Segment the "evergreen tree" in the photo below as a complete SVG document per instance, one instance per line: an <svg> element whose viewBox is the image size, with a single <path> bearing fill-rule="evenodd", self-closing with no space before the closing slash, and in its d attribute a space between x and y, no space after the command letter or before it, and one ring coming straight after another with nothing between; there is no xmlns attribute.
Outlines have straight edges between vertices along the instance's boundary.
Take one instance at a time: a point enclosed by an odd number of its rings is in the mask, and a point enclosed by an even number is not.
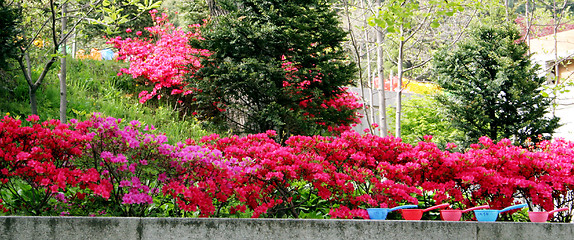
<svg viewBox="0 0 574 240"><path fill-rule="evenodd" d="M293 134L321 134L330 127L348 125L356 120L357 106L354 98L347 95L343 87L351 84L356 71L355 65L348 60L341 43L345 40L346 34L339 26L338 16L331 7L329 1L321 0L241 0L237 1L217 1L225 14L214 18L202 31L202 36L206 39L192 43L195 48L213 50L213 55L203 63L204 67L193 77L189 78L190 85L197 89L194 96L199 119L208 119L221 129L230 129L237 133L256 133L274 129L282 140Z"/></svg>
<svg viewBox="0 0 574 240"><path fill-rule="evenodd" d="M23 42L16 37L20 33L18 25L21 19L21 11L17 8L12 7L4 0L0 0L0 69L5 69L7 66L7 60L11 58L15 58L18 54L18 46Z"/></svg>
<svg viewBox="0 0 574 240"><path fill-rule="evenodd" d="M524 42L519 42L520 36L517 29L508 25L501 26L481 26L473 29L468 40L457 45L457 49L450 52L446 50L436 53L433 64L436 81L445 92L437 98L446 108L449 115L449 121L458 129L466 134L466 142L472 142L482 136L487 136L493 139L510 138L518 144L530 137L535 137L539 134L552 134L559 125L557 117L547 117L546 112L552 102L541 94L544 79L537 76L536 72L539 66L532 64L527 53L528 47Z"/></svg>

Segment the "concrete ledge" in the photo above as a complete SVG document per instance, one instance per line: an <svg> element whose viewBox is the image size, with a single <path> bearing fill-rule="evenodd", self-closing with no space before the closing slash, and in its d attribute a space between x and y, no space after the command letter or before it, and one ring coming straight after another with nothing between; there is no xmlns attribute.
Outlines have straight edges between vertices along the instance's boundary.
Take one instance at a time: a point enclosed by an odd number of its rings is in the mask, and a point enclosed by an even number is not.
<svg viewBox="0 0 574 240"><path fill-rule="evenodd" d="M64 239L68 240L115 239L127 240L136 239L152 240L163 239L220 239L224 240L247 239L268 239L277 240L286 239L290 240L299 239L442 239L458 240L469 239L574 239L574 224L552 223L523 223L501 222L489 223L467 222L419 221L395 221L387 220L383 221L365 220L313 220L291 219L207 219L185 218L120 218L112 217L108 218L96 217L28 217L10 216L0 218L0 239L26 240L31 239Z"/></svg>

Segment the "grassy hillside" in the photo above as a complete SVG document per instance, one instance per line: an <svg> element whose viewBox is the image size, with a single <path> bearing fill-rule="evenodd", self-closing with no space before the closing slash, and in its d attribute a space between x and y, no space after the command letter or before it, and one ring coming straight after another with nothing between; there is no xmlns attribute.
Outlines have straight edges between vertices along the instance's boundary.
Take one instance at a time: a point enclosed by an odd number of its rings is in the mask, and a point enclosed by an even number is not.
<svg viewBox="0 0 574 240"><path fill-rule="evenodd" d="M141 89L129 76L116 76L123 64L111 61L102 61L69 59L67 82L68 86L68 119L74 118L84 120L93 112L99 112L112 117L138 121L155 126L159 131L167 134L170 143L192 138L197 139L209 133L201 129L196 120L190 117L181 117L170 104L164 101L158 101L142 104L138 102L137 95ZM30 114L28 87L24 79L15 72L15 77L10 80L6 80L0 90L0 113L24 119ZM38 111L41 119L59 118L59 86L57 78L58 69L53 69L50 73L44 84L38 92Z"/></svg>

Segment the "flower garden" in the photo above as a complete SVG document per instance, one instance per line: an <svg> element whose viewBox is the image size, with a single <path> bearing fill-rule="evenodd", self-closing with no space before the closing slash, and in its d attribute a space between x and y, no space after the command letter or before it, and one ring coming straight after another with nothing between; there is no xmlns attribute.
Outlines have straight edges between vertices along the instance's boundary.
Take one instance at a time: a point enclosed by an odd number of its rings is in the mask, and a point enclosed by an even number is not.
<svg viewBox="0 0 574 240"><path fill-rule="evenodd" d="M484 137L465 152L451 152L453 144L448 145L446 150L439 149L429 136L415 146L401 142L398 138L377 136L346 131L332 137L316 136L292 136L283 145L273 141L274 131L240 137L206 136L198 142L191 140L171 145L166 143L168 137L136 121L129 122L95 113L88 121L72 120L70 124L63 124L56 120L41 122L35 115L23 121L6 116L0 122L0 197L2 212L12 215L136 216L185 217L359 218L368 219L367 208L380 207L384 208L415 204L423 208L447 202L452 208L461 209L487 204L493 209L501 209L521 201L527 203L529 210L547 211L572 205L574 147L573 143L559 140L543 141L526 148L514 146L507 139L497 142ZM555 214L551 221L571 222L571 210ZM513 215L505 214L498 218L503 220L526 221L523 211ZM436 215L427 214L423 219L437 219ZM389 215L389 219L401 219L400 215ZM465 215L463 219L472 220L473 216Z"/></svg>
<svg viewBox="0 0 574 240"><path fill-rule="evenodd" d="M106 38L118 51L118 60L125 62L117 77L129 78L136 87L126 86L131 92L114 94L128 99L138 89L139 104L159 105L161 97L179 117L191 115L195 121L226 124L233 112L253 113L246 105L257 105L260 113L244 117L251 128L226 130L243 133L225 137L215 134L174 143L167 141L171 137L140 121L110 117L87 107L81 112L72 108L83 120L71 119L68 124L55 120L40 121L40 116L30 115L25 120L7 115L0 119L0 215L21 216L151 217L219 218L357 219L373 219L368 209L436 208L463 209L488 207L492 209L503 209L514 205L525 206L505 212L497 218L501 221L527 222L531 211L562 210L540 221L571 222L574 208L574 143L559 139L530 141L520 147L507 138L497 142L484 136L464 151L451 142L440 148L429 134L414 146L392 136L382 137L374 135L377 124L361 133L350 130L350 125L359 122L362 102L346 89L354 80L354 67L339 46L345 35L333 36L332 43L322 43L323 36L292 35L294 39L303 39L299 46L278 46L263 60L251 58L261 53L257 47L226 56L226 49L205 49L197 42L208 41L217 48L217 40L226 40L232 32L201 31L210 23L188 25L189 32L169 22L166 14L159 14L155 9L150 12L154 26L142 29L148 32L126 29L130 37ZM264 28L273 43L290 31L278 31L273 26ZM407 219L398 211L384 213L384 219L397 220ZM418 218L425 220L441 220L436 211L428 211ZM255 23L258 15L242 16L232 20L240 26L245 18ZM476 221L476 216L470 212L462 214L463 221ZM220 131L222 126L205 125ZM220 83L231 84L224 88Z"/></svg>

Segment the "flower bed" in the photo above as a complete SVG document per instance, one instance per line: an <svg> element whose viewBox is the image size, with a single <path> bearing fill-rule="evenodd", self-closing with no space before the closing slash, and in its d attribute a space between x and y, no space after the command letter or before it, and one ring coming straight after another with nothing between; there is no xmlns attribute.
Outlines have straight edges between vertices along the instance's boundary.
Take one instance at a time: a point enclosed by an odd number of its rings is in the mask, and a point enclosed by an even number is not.
<svg viewBox="0 0 574 240"><path fill-rule="evenodd" d="M292 136L283 146L273 140L275 133L271 131L244 137L221 137L214 135L204 137L198 144L191 140L173 145L166 144L167 137L155 132L152 126L144 126L136 121L128 122L96 114L88 121L62 124L55 120L39 123L37 116L28 117L27 123L6 116L0 122L0 196L5 214L98 216L222 217L361 218L368 218L366 207L392 207L407 204L417 204L423 208L440 203L449 203L456 208L467 208L488 203L493 209L501 209L512 204L518 199L528 203L530 209L547 210L572 206L574 144L562 141L544 141L529 149L513 146L508 139L496 142L484 137L465 152L451 152L452 144L445 150L438 149L429 135L415 147L393 137L381 137L353 132L344 132L334 137L312 136ZM552 221L571 221L571 210L556 214ZM512 220L508 214L501 220ZM397 214L389 219L401 219ZM427 220L438 216L428 215Z"/></svg>

